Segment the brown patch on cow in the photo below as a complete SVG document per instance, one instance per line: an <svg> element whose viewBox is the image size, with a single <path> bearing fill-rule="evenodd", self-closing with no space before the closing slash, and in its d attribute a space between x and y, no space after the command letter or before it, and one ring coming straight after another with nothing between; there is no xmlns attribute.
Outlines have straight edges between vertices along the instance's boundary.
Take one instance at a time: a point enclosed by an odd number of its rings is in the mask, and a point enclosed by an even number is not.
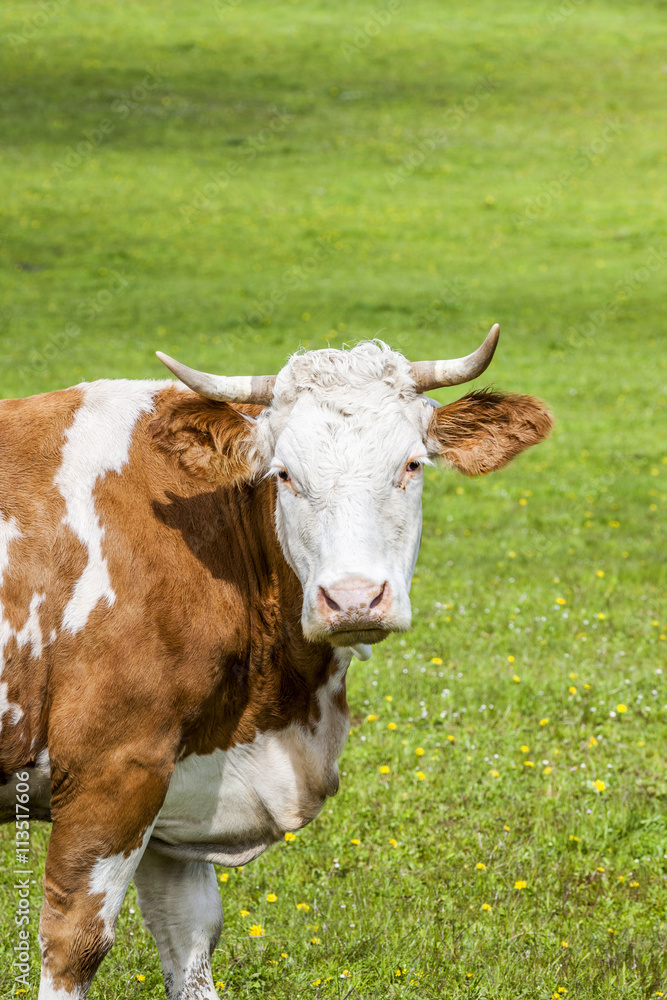
<svg viewBox="0 0 667 1000"><path fill-rule="evenodd" d="M0 596L3 616L14 633L4 647L4 666L0 680L8 685L7 696L10 703L18 704L24 713L15 724L10 711L3 716L0 727L0 779L33 762L45 746L48 704L47 683L50 664L58 656L57 645L49 642L52 631L59 631L63 612L73 588L87 561L84 548L63 522L66 504L53 482L62 461L62 449L66 433L82 400L81 391L73 389L46 395L0 402L0 467L3 471L0 483L0 511L5 519L15 518L22 535L10 542ZM33 595L46 595L38 611L42 642L42 656L35 658L30 642L19 647L16 635L26 624Z"/></svg>
<svg viewBox="0 0 667 1000"><path fill-rule="evenodd" d="M217 482L232 483L247 481L253 477L252 425L245 417L256 415L262 408L255 406L235 407L223 402L213 402L198 395L169 391L149 429L149 435L166 453L177 456L184 470L209 483Z"/></svg>
<svg viewBox="0 0 667 1000"><path fill-rule="evenodd" d="M476 476L500 469L521 451L538 443L548 436L552 427L552 418L545 404L532 396L481 390L469 394L457 401L434 410L429 426L428 441L429 451L468 476Z"/></svg>

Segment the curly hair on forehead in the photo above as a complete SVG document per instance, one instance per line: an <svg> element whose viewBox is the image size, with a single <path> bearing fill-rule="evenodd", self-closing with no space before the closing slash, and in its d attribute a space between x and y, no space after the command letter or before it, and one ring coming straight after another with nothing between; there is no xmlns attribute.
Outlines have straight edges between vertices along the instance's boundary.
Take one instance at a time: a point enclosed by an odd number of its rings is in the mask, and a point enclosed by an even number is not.
<svg viewBox="0 0 667 1000"><path fill-rule="evenodd" d="M362 389L374 383L384 382L402 397L413 398L416 394L409 361L401 354L393 350L381 340L363 341L351 349L343 350L330 348L293 354L277 376L274 394L274 404L292 404L303 391L321 393L325 396L344 388Z"/></svg>

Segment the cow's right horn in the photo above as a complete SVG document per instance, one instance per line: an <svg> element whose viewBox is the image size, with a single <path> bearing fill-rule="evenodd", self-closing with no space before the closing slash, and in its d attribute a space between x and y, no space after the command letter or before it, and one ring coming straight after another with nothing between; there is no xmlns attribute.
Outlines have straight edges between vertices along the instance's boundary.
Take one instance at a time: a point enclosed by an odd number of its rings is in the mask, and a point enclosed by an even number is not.
<svg viewBox="0 0 667 1000"><path fill-rule="evenodd" d="M215 375L195 370L158 351L156 356L177 378L194 391L207 398L219 401L269 405L272 400L276 376L248 376L228 377Z"/></svg>
<svg viewBox="0 0 667 1000"><path fill-rule="evenodd" d="M472 380L484 372L490 363L493 357L499 337L499 325L495 324L480 347L470 355L461 358L438 361L428 361L412 362L411 367L416 389L420 393L447 386L451 386L464 383Z"/></svg>

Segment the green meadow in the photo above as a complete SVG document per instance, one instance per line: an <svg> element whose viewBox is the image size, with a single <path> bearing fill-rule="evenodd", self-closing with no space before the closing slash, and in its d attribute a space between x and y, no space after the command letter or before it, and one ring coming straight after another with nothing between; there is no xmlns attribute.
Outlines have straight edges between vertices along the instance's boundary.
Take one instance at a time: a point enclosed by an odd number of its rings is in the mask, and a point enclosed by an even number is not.
<svg viewBox="0 0 667 1000"><path fill-rule="evenodd" d="M422 550L413 587L413 630L376 648L369 663L353 662L349 676L350 738L340 762L341 790L311 825L243 870L218 870L226 925L212 964L221 997L465 1000L640 1000L667 995L667 645L666 554L667 4L662 0L467 0L462 1L201 0L4 0L0 10L2 125L0 141L0 388L5 396L28 395L102 377L161 378L156 348L196 367L228 374L275 373L291 352L379 337L414 360L468 354L497 320L502 334L495 360L479 382L547 399L557 420L552 438L499 473L471 481L444 469L426 470ZM165 997L157 955L130 889L114 944L90 991L94 1000ZM14 998L14 830L0 832L0 996ZM48 826L34 822L30 999L39 990L37 923ZM446 402L467 391L449 388L433 395Z"/></svg>

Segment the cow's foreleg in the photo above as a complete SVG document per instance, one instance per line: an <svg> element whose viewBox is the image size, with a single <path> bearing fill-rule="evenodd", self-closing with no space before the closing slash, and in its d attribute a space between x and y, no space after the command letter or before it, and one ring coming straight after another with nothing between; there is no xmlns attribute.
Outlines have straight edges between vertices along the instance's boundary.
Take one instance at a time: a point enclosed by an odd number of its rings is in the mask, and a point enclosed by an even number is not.
<svg viewBox="0 0 667 1000"><path fill-rule="evenodd" d="M167 997L171 1000L217 1000L211 972L211 956L219 938L222 927L222 910L217 882L213 865L205 862L183 861L161 855L149 848L145 852L134 876L143 919L155 938L161 961Z"/></svg>
<svg viewBox="0 0 667 1000"><path fill-rule="evenodd" d="M52 800L53 824L45 866L44 897L40 921L40 940L42 960L39 1000L83 1000L99 965L113 943L116 920L129 884L145 848L164 797L168 777L124 756L104 757L100 754L101 762L95 777L57 770Z"/></svg>

